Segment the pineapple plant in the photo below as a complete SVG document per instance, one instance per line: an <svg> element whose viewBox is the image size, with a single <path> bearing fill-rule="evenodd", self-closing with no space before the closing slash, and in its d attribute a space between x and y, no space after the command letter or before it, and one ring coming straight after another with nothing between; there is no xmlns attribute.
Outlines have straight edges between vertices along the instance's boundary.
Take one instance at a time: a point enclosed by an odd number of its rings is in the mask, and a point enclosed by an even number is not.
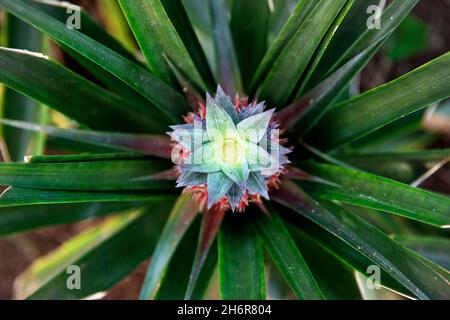
<svg viewBox="0 0 450 320"><path fill-rule="evenodd" d="M36 0L1 0L3 45L0 50L0 81L5 86L2 92L2 162L0 166L0 185L6 186L0 198L0 236L7 236L40 228L98 218L97 222L53 252L37 260L17 278L15 287L17 298L40 299L72 299L99 298L151 256L140 294L140 299L247 299L286 298L309 299L367 299L371 298L450 299L449 253L450 197L423 189L420 184L450 158L449 149L425 149L431 137L419 127L425 110L450 97L450 52L392 81L360 94L354 81L420 0L392 0L382 9L383 0L103 0L98 3L105 18L102 24L80 7L66 2ZM372 28L366 23L368 7L376 8L378 25ZM62 53L76 68L57 59Z"/></svg>

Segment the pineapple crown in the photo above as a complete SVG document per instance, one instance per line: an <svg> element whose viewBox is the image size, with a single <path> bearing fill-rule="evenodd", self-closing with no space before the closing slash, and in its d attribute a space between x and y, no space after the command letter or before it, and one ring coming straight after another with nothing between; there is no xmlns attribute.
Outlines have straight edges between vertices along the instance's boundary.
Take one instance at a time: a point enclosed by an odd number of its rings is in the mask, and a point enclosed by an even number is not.
<svg viewBox="0 0 450 320"><path fill-rule="evenodd" d="M217 203L226 200L233 211L242 203L248 203L248 197L255 196L269 199L268 188L268 183L274 176L278 176L281 172L284 164L289 162L286 156L290 151L280 144L278 125L273 121L274 109L264 111L265 103L245 105L234 104L219 86L214 99L208 95L205 112L192 116L192 123L172 126L173 131L168 133L176 143L172 159L181 173L177 182L177 187L205 187L207 192L207 203L208 209Z"/></svg>

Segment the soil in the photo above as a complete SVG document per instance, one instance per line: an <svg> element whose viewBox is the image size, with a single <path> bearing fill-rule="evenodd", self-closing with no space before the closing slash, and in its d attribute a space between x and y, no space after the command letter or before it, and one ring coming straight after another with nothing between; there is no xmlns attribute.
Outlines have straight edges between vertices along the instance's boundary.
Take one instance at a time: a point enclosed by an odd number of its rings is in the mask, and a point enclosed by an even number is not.
<svg viewBox="0 0 450 320"><path fill-rule="evenodd" d="M429 47L426 51L400 63L389 63L380 54L368 65L361 77L361 86L364 91L391 80L431 60L448 51L450 47L450 38L447 33L450 28L450 0L422 0L413 12L430 27ZM0 300L14 299L13 291L14 279L35 259L55 249L65 241L81 231L94 222L86 221L80 223L62 226L54 227L6 238L0 240ZM105 299L136 299L146 271L147 262L142 264L133 272L108 293ZM422 187L445 193L450 194L450 169L446 166L424 183ZM440 147L450 147L450 141L443 139L436 144ZM94 8L91 0L79 0L90 9Z"/></svg>

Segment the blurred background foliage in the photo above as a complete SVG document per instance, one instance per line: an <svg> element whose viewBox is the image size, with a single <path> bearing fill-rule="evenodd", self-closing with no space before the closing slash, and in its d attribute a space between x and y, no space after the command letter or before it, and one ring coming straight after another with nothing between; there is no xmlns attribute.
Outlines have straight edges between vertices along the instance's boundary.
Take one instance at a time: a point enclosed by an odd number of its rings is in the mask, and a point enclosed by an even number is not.
<svg viewBox="0 0 450 320"><path fill-rule="evenodd" d="M427 0L420 2L411 15L405 20L355 82L355 90L362 92L387 82L433 59L450 50L450 38L448 34L450 27L450 0ZM5 259L0 260L0 299L15 299L13 292L14 284L12 280L24 270L36 258L44 256L67 240L84 230L81 238L98 231L94 222L88 220L80 223L57 227L53 227L0 240L0 251ZM415 148L419 144L428 146L450 147L450 101L445 101L440 104L410 116L404 120L411 123L411 133L421 126L423 135L411 137L408 132L398 132L398 139L411 139L410 147ZM1 12L0 17L0 41L2 46L18 47L34 51L46 52L57 59L76 72L83 70L76 61L61 51L49 41L20 21ZM52 123L62 127L70 127L74 124L64 116L37 103L0 85L0 109L3 117L15 119L15 112L27 115L27 121L39 123ZM114 0L69 0L71 2L82 6L102 23L130 52L136 52L137 46L119 7ZM39 134L3 127L0 134L11 152L7 155L1 145L3 160L21 161L26 153L40 154L44 146ZM105 299L136 299L146 270L147 261L106 295ZM446 165L424 183L422 187L445 193L450 194L450 169ZM206 35L211 31L210 22L207 15L203 15L204 19L195 21L196 32L202 44L211 65L215 64L212 48L213 44L208 42ZM272 298L286 298L286 288L278 285L281 276L277 270L270 270L270 289L269 293ZM278 12L287 19L296 4L296 0L290 0L290 4ZM182 0L189 3L193 9L204 10L202 0ZM47 152L58 152L58 139L48 141ZM10 23L18 24L15 29L20 35L11 34L4 26L8 18ZM388 292L377 292L382 296L366 298L400 298ZM213 285L210 298L217 298L217 288ZM309 251L305 249L305 259L308 260L308 254L315 254L312 246ZM378 134L367 136L366 141L371 139L375 141ZM353 292L348 292L348 299L356 298L352 294L357 291L357 287ZM278 0L269 0L272 6L280 5ZM273 25L270 30L280 30L282 25ZM9 105L20 105L21 108L9 109ZM364 281L363 275L357 274L358 281ZM20 279L16 286L20 286L27 279ZM333 260L326 256L327 263ZM390 130L388 126L381 131ZM276 32L268 36L273 38ZM312 265L312 269L321 267ZM82 75L92 78L89 74Z"/></svg>

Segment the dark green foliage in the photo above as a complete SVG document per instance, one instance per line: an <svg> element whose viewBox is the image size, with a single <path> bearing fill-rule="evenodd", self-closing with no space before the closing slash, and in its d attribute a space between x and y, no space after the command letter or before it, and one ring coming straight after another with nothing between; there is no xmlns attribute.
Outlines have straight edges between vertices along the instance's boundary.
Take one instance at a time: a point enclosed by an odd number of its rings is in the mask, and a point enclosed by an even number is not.
<svg viewBox="0 0 450 320"><path fill-rule="evenodd" d="M367 29L367 6L380 3L375 0L118 0L116 10L101 9L105 19L120 20L120 42L84 10L80 12L81 30L66 27L68 4L45 3L35 0L0 0L0 8L8 17L3 27L8 36L0 50L0 82L6 86L0 95L3 112L1 149L5 162L0 163L0 185L10 187L0 195L0 237L35 229L108 216L47 256L38 259L17 278L16 293L19 298L42 299L80 299L111 289L147 258L152 257L140 296L144 299L199 299L219 296L224 299L264 299L272 292L300 299L359 299L369 297L363 280L370 266L380 267L382 287L413 299L450 299L449 258L450 197L416 187L415 179L429 175L434 165L450 160L449 149L425 150L425 143L435 138L419 128L424 111L450 96L450 52L384 85L359 95L353 80L380 49L395 61L420 50L426 38L424 27L409 14L419 0L392 0L381 15L381 29ZM226 166L226 162L177 167L170 161L175 140L190 151L216 141L215 128L222 139L229 128L248 146L247 128L272 133L277 125L271 118L278 120L288 142L285 146L268 137L269 148L281 151L281 176L263 176L262 168L243 164ZM68 290L66 283L68 265L79 265L83 275L83 290ZM205 111L201 130L183 122L183 115ZM73 71L61 60L45 56L63 52L80 63ZM252 200L246 211L233 213L226 205L242 211L241 199ZM40 105L46 105L52 117L44 124ZM233 101L235 96L247 97L251 107ZM189 145L184 138L198 136L201 131L201 140ZM76 153L49 155L53 148ZM51 38L59 49L47 50ZM141 52L130 52L135 43ZM195 187L183 192L177 187ZM6 150L14 162L7 162Z"/></svg>

